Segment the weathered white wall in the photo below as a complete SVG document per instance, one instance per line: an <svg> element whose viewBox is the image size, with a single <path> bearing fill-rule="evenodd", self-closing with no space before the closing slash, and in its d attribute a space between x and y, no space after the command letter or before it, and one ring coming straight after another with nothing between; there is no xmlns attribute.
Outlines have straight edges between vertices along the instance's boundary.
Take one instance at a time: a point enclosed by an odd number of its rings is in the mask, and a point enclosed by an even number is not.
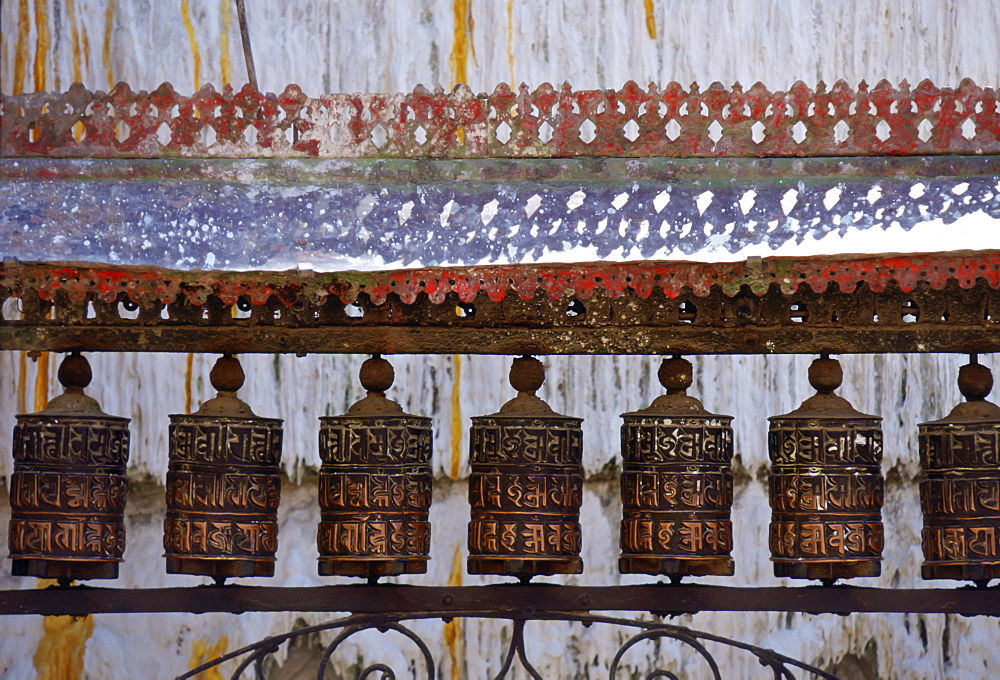
<svg viewBox="0 0 1000 680"><path fill-rule="evenodd" d="M326 91L391 91L464 80L479 92L504 81L572 83L576 87L618 87L627 80L761 82L777 90L795 80L930 79L951 86L967 75L983 85L1000 85L1000 6L990 1L885 0L866 2L715 0L695 3L658 0L443 0L328 2L247 0L261 86L274 91L296 81L311 95ZM245 79L234 13L227 0L183 0L179 3L115 0L5 0L0 6L0 90L65 89L75 78L96 89L124 79L137 89L151 89L168 79L180 90ZM0 617L0 678L169 678L209 651L222 652L291 626L299 615L99 616L74 624L35 617ZM682 617L679 622L766 646L862 678L873 667L880 678L982 678L1000 663L995 643L1000 626L995 620L937 616L827 616L724 613ZM160 574L162 490L166 450L166 416L208 397L207 376L213 357L174 355L121 355L92 356L96 379L92 391L109 412L133 417L133 476L138 482L129 504L129 548L118 586L186 585L199 580ZM887 545L882 577L863 581L888 588L921 586L915 443L916 423L945 414L959 397L954 384L960 357L845 357L845 394L861 409L885 417L887 472L891 472L885 511ZM285 418L287 472L276 584L301 585L335 582L315 576L316 487L308 471L316 462L316 417L341 412L360 394L354 377L361 357L244 357L248 383L243 395L261 414ZM484 582L464 574L468 416L491 412L513 393L504 384L507 358L397 357L394 395L411 411L434 416L436 472L432 572L407 583ZM652 371L659 359L639 357L551 357L545 395L557 410L585 418L586 467L590 475L583 514L586 573L566 581L596 584L643 582L616 574L618 503L616 485L598 474L618 459L618 414L649 402L658 391ZM736 415L736 449L746 475L737 492L735 520L737 576L718 583L773 585L766 545L767 501L758 473L766 461L766 416L788 411L809 393L804 378L809 357L707 357L696 361L695 393L714 411ZM529 654L547 678L583 677L595 654L603 666L614 651L612 634L554 624L530 624ZM497 670L501 651L493 624L466 623L451 639L435 621L424 628L447 677L484 677ZM36 365L18 353L0 352L0 475L9 475L12 416L53 391L54 362L39 380ZM0 587L36 588L34 579L15 579L0 569ZM5 543L8 506L0 497L0 542ZM743 657L734 677L750 677L756 663Z"/></svg>
<svg viewBox="0 0 1000 680"><path fill-rule="evenodd" d="M705 0L359 0L355 2L246 0L261 87L279 92L289 81L300 84L307 93L408 90L417 84L450 86L462 79L476 91L491 90L500 81L571 83L577 88L618 87L626 81L741 82L747 86L758 80L773 88L783 88L800 78L809 84L843 78L849 82L932 78L938 85L956 85L962 77L971 77L983 86L997 86L1000 8L991 0L868 0L862 4L845 0ZM2 5L3 40L0 46L0 90L63 89L76 78L92 88L106 88L123 79L135 89L151 89L168 80L181 92L206 83L246 82L232 0L184 0L166 3L149 0L7 0ZM39 54L38 24L48 27L48 47ZM24 66L18 68L18 45Z"/></svg>

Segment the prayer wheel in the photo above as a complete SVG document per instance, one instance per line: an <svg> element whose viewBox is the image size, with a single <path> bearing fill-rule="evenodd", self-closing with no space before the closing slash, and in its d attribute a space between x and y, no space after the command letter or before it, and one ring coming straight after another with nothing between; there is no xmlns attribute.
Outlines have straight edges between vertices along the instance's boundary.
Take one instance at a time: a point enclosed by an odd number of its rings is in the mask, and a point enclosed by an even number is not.
<svg viewBox="0 0 1000 680"><path fill-rule="evenodd" d="M128 487L126 468L129 452L129 419L106 415L95 400L82 391L92 380L89 362L77 352L61 362L57 377L66 391L50 401L44 410L34 414L17 416L13 444L14 471L11 478L9 546L13 575L58 579L62 581L116 578L125 547L124 512Z"/></svg>
<svg viewBox="0 0 1000 680"><path fill-rule="evenodd" d="M534 393L544 383L544 368L536 358L522 357L514 360L510 373L510 383L519 393L495 414L472 418L469 498L471 513L468 536L469 557L466 565L470 574L510 575L525 580L537 575L582 573L580 512L583 479L581 419L557 414Z"/></svg>
<svg viewBox="0 0 1000 680"><path fill-rule="evenodd" d="M377 578L383 576L426 573L430 547L429 511L432 495L432 435L431 418L405 414L399 404L386 398L385 391L393 384L394 372L390 363L376 355L362 363L360 381L368 395L350 407L346 415L320 418L319 446L322 463L319 480L321 519L318 530L319 574Z"/></svg>
<svg viewBox="0 0 1000 680"><path fill-rule="evenodd" d="M733 499L733 477L731 467L733 444L732 417L708 413L699 400L685 394L692 381L692 364L684 359L674 358L662 362L657 376L668 393L654 400L651 406L640 411L623 414L624 423L621 430L623 469L621 480L623 515L621 526L619 570L623 573L641 573L672 576L733 575L731 510Z"/></svg>
<svg viewBox="0 0 1000 680"><path fill-rule="evenodd" d="M235 395L246 379L238 359L228 354L219 359L211 371L210 380L218 395L207 401L192 415L170 415L164 543L167 573L211 576L220 582L232 577L273 576L278 533L277 512L280 496L281 420L256 416L248 405Z"/></svg>
<svg viewBox="0 0 1000 680"><path fill-rule="evenodd" d="M977 363L973 357L973 362L960 368L958 382L960 390L967 400L954 408L944 419L919 424L919 449L922 474L920 493L924 522L922 537L923 555L922 576L926 579L971 580L983 586L991 579L1000 577L1000 441L1000 407L986 400L994 384L990 369Z"/></svg>
<svg viewBox="0 0 1000 680"><path fill-rule="evenodd" d="M769 541L775 576L832 581L844 578L879 575L883 542L881 515L884 487L881 471L882 445L881 418L860 413L845 399L833 393L844 377L839 362L825 357L813 361L809 369L809 382L818 392L789 414L771 417L768 444L772 467L769 482L769 493L772 512Z"/></svg>

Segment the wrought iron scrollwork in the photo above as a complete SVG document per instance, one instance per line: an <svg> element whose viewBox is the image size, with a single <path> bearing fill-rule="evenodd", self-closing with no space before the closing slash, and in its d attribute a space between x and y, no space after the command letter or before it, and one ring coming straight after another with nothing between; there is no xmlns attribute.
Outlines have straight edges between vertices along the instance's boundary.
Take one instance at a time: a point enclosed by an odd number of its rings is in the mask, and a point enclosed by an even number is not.
<svg viewBox="0 0 1000 680"><path fill-rule="evenodd" d="M772 673L774 680L794 680L798 677L838 680L836 676L809 664L761 647L705 632L666 623L569 612L537 612L530 617L501 617L489 612L463 611L448 614L450 618L510 620L513 624L513 634L505 649L500 669L493 680L504 680L509 677L516 659L525 673L534 680L543 680L543 676L528 658L525 642L526 623L560 621L580 623L588 627L595 623L640 629L620 645L609 665L608 680L618 680L624 656L639 643L668 639L677 641L700 657L715 680L726 677L706 643L718 644L745 651ZM436 679L435 661L429 645L402 622L436 619L441 613L423 611L388 614L355 614L321 624L299 628L279 635L268 637L212 660L180 676L175 680L187 680L229 661L241 659L230 679L235 680L266 680L266 661L285 643L309 635L336 630L336 637L323 648L318 661L317 680L325 680L332 667L332 659L346 640L359 633L373 630L383 634L395 631L416 646L426 675L420 676L416 666L407 669L407 677L425 677L429 680ZM373 662L355 670L355 680L395 680L403 675L387 663ZM664 667L658 667L645 672L644 680L683 680L684 675ZM792 671L802 671L807 675L797 676Z"/></svg>

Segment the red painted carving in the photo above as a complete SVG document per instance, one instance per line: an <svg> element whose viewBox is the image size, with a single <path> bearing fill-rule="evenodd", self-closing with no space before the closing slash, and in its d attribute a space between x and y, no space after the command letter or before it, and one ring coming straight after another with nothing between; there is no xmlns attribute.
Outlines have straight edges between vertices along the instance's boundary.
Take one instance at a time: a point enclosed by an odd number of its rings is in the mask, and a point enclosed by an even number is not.
<svg viewBox="0 0 1000 680"><path fill-rule="evenodd" d="M1 156L120 157L208 156L212 157L307 156L334 157L761 157L851 155L916 155L954 153L1000 154L1000 100L996 91L964 78L957 88L939 88L925 79L913 91L905 80L897 88L883 79L872 89L863 80L855 90L840 80L829 89L822 81L813 89L798 81L786 91L771 92L759 83L745 91L739 83L727 88L717 82L702 91L697 84L641 87L631 80L619 90L573 90L567 83L557 89L546 82L533 90L522 84L516 92L502 83L491 93L476 94L463 85L448 93L417 86L411 93L306 95L292 84L279 94L259 92L247 85L237 92L227 85L220 93L209 84L190 96L179 95L167 82L152 92L134 92L122 82L108 92L90 92L78 83L65 92L0 95L0 152Z"/></svg>

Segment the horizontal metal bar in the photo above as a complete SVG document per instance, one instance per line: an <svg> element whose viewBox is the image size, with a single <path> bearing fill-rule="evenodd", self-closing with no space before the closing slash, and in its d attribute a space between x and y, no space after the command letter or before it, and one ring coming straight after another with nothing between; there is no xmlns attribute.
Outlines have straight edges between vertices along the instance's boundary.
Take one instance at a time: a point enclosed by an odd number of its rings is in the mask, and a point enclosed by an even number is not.
<svg viewBox="0 0 1000 680"><path fill-rule="evenodd" d="M287 611L376 613L434 613L443 616L494 616L518 618L545 618L546 612L648 611L662 616L705 611L766 611L846 614L853 613L935 613L1000 616L1000 589L963 588L955 589L888 589L842 586L775 587L734 587L699 585L574 586L501 584L488 586L436 587L396 585L344 585L313 587L246 587L236 585L146 589L97 588L82 586L0 591L0 614L80 615L102 613L123 613Z"/></svg>
<svg viewBox="0 0 1000 680"><path fill-rule="evenodd" d="M722 354L909 353L1000 353L1000 328L985 328L981 325L907 328L903 327L848 329L821 327L799 327L669 328L646 326L534 328L495 328L368 326L293 328L249 326L201 327L28 327L0 326L0 349L32 351L124 351L230 353L331 353L535 355L564 354Z"/></svg>

